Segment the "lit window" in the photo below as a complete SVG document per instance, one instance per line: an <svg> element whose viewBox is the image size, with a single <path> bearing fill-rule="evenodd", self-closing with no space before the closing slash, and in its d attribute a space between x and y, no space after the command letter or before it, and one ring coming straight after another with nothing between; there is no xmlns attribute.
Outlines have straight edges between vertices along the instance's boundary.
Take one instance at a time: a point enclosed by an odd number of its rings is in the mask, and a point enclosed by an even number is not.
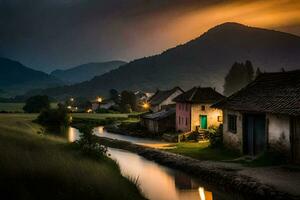
<svg viewBox="0 0 300 200"><path fill-rule="evenodd" d="M237 116L235 115L228 115L228 131L233 132L231 133L236 133L237 131L237 123L236 125L237 120Z"/></svg>
<svg viewBox="0 0 300 200"><path fill-rule="evenodd" d="M205 111L205 106L203 106L205 105L201 106L201 110L204 111Z"/></svg>
<svg viewBox="0 0 300 200"><path fill-rule="evenodd" d="M223 122L223 117L222 116L218 116L217 118L218 122Z"/></svg>

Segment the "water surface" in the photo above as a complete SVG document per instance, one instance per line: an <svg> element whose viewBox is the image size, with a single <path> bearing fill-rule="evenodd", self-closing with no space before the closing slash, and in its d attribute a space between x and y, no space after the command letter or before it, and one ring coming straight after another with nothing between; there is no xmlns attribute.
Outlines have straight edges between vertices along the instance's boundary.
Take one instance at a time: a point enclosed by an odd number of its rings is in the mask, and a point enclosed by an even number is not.
<svg viewBox="0 0 300 200"><path fill-rule="evenodd" d="M122 175L137 183L143 194L147 198L151 200L223 200L242 199L236 194L234 195L225 193L220 190L212 189L197 180L186 174L158 164L152 161L150 161L134 153L118 149L108 148L108 155L117 162L120 168ZM127 136L109 133L102 127L94 128L94 134L100 137L104 137L132 142L137 144L158 146L165 145L165 143L149 139L143 139ZM67 133L68 141L73 142L80 138L80 132L74 128L69 128Z"/></svg>

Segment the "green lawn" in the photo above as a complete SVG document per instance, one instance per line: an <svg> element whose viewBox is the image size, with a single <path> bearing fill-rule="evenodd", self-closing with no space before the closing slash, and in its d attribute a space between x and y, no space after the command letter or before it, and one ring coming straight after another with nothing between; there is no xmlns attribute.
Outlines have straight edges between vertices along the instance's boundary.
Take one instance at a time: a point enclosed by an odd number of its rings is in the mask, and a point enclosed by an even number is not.
<svg viewBox="0 0 300 200"><path fill-rule="evenodd" d="M128 118L128 114L120 114L104 113L72 113L72 116L76 118L82 118L93 119L97 119L114 118Z"/></svg>
<svg viewBox="0 0 300 200"><path fill-rule="evenodd" d="M84 157L75 149L63 139L58 137L38 134L43 127L31 122L37 116L32 114L0 114L0 190L2 196L10 195L10 199L83 199L143 199L135 185L126 179L122 177L116 163L109 159L98 161Z"/></svg>
<svg viewBox="0 0 300 200"><path fill-rule="evenodd" d="M114 114L116 113L72 113L72 116L76 118L82 118L93 119L97 119L114 118L128 118L129 115L132 116L140 114L141 113L130 113L126 114L120 113Z"/></svg>
<svg viewBox="0 0 300 200"><path fill-rule="evenodd" d="M167 149L166 151L191 157L196 159L203 160L212 160L221 161L234 159L240 156L234 152L232 152L223 148L213 148L209 147L209 142L202 143L190 142L183 142L181 143L175 144L175 148L173 149Z"/></svg>
<svg viewBox="0 0 300 200"><path fill-rule="evenodd" d="M25 104L26 103L0 103L0 111L13 112L23 112L23 108ZM57 106L57 103L51 103L51 107L54 108L58 107Z"/></svg>

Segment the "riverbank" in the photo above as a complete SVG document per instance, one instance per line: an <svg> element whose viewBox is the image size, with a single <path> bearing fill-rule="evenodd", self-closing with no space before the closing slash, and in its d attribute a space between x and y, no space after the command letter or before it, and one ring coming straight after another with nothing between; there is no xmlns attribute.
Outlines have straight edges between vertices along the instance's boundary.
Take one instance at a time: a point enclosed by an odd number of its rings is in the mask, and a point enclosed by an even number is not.
<svg viewBox="0 0 300 200"><path fill-rule="evenodd" d="M226 191L230 190L244 194L244 196L250 199L279 199L292 200L299 199L300 195L296 188L299 186L299 173L292 178L283 180L277 180L278 176L273 173L275 179L270 181L267 179L263 182L260 176L248 176L252 173L259 170L246 168L239 164L208 161L202 161L172 153L159 150L126 142L114 140L106 138L100 138L94 137L100 143L110 147L123 149L132 152L136 153L148 159L169 167L183 171L208 183L222 188ZM270 173L275 171L271 168L264 169ZM295 186L296 190L288 190ZM288 185L285 188L284 185Z"/></svg>
<svg viewBox="0 0 300 200"><path fill-rule="evenodd" d="M0 114L0 158L1 162L0 169L0 191L2 196L12 199L71 199L75 198L88 199L144 199L135 185L127 179L122 176L116 163L110 159L96 160L83 156L78 150L62 138L43 134L44 128L32 122L36 115L26 114ZM134 179L138 177L131 177Z"/></svg>

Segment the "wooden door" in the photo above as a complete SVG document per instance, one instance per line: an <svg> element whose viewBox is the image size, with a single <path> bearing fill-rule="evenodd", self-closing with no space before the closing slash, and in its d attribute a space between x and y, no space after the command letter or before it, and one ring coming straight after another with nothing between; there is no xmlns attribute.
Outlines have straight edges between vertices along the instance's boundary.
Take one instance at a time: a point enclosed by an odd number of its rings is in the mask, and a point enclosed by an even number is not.
<svg viewBox="0 0 300 200"><path fill-rule="evenodd" d="M207 115L200 115L200 128L203 129L207 129Z"/></svg>
<svg viewBox="0 0 300 200"><path fill-rule="evenodd" d="M264 151L266 146L266 124L265 115L245 115L244 118L244 124L243 122L244 128L244 135L243 133L244 141L244 153L250 155L256 155Z"/></svg>

